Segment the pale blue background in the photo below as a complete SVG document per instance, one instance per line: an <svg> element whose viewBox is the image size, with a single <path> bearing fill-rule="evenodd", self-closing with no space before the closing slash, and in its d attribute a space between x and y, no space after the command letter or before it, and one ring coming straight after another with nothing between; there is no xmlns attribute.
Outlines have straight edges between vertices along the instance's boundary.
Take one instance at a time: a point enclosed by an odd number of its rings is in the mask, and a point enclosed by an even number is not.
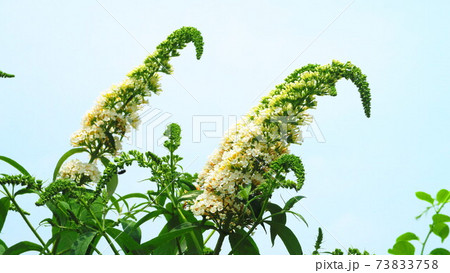
<svg viewBox="0 0 450 273"><path fill-rule="evenodd" d="M338 82L338 97L319 98L318 109L312 112L327 142L320 144L315 138L307 138L303 146L293 148L294 153L301 156L307 171L307 181L301 193L309 197L294 208L309 221L310 228L290 217L288 223L299 238L306 253L311 253L319 224L326 229L323 248L327 250L352 246L385 255L397 236L406 231L416 232L423 239L426 234L428 221L413 219L426 207L424 203L415 199L414 192L421 190L433 193L444 187L449 188L448 165L450 161L449 130L448 126L450 94L448 85L450 56L449 19L450 5L445 1L433 1L432 6L420 1L356 1L348 7L350 1L161 1L99 1L135 37L136 41L95 1L79 1L72 3L57 1L1 1L0 6L0 70L17 75L15 79L0 79L0 154L14 158L40 179L50 180L54 165L61 155L70 148L69 137L79 126L81 117L91 107L101 91L122 80L127 72L142 62L148 53L141 47L140 43L150 52L174 30L182 26L195 26L202 32L205 42L204 56L199 62L195 60L193 46L189 46L173 61L174 77L163 76L163 94L150 98L150 105L172 116L155 130L155 138L160 137L167 122L178 122L183 128L183 144L180 150L187 171L198 172L221 139L203 137L201 143L192 143L192 115L224 115L226 128L228 116L242 115L257 103L256 97L266 93L293 70L309 63L327 64L333 59L353 62L367 75L372 91L372 118L365 119L356 89L350 82ZM0 237L9 245L23 239L36 241L17 214L11 213ZM121 180L118 193L148 190L149 184L134 182L147 177L145 172L130 170ZM274 248L262 230L257 230L256 239L263 254L287 254L278 238ZM26 209L33 213L31 219L36 227L40 219L49 216L45 208L33 208L34 200L22 200ZM151 238L157 234L159 226L145 226L146 238ZM1 163L0 173L13 171ZM295 192L281 192L285 201ZM431 240L430 247L439 245L438 240ZM165 151L159 147L154 150L162 155ZM46 237L48 228L39 228ZM329 25L347 7L346 12Z"/></svg>

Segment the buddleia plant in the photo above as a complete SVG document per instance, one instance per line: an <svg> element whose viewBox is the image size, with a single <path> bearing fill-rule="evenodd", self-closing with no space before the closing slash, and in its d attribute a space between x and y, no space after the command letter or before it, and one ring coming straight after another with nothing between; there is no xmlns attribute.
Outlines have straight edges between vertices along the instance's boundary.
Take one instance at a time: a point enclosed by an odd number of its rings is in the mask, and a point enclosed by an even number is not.
<svg viewBox="0 0 450 273"><path fill-rule="evenodd" d="M325 95L336 96L336 83L341 79L351 80L358 89L366 116L370 117L370 90L365 76L358 67L349 62L343 63L336 61L326 65L310 64L296 70L266 96L254 108L226 133L218 149L212 154L202 171L197 175L184 172L180 165L182 158L175 153L181 142L181 128L176 124L170 124L164 134L168 139L163 143L169 154L161 157L149 152L130 151L122 153L121 142L131 129L140 126L139 110L148 103L149 96L161 93L160 74L171 74L173 69L169 62L171 58L181 55L179 51L192 42L195 47L197 60L201 57L203 50L203 38L196 28L184 27L171 33L142 64L128 73L124 80L105 91L82 119L81 128L72 134L70 141L73 148L64 154L57 163L50 183L44 187L42 181L35 179L18 163L8 158L0 156L0 160L11 165L21 172L20 176L1 175L0 184L7 197L0 199L0 229L9 210L15 210L19 212L39 241L40 245L21 242L17 245L8 247L0 240L0 252L11 254L33 250L43 254L101 254L102 250L97 248L98 241L104 237L114 254L220 254L224 241L227 236L232 250L228 254L259 254L259 249L251 236L257 227L268 228L272 245L277 237L282 240L289 254L304 254L300 244L293 231L287 227L287 214L293 215L307 224L306 220L292 208L305 197L297 194L281 205L272 202L272 196L277 189L300 191L305 181L305 170L301 158L289 152L290 144L301 144L303 140L300 126L309 124L313 119L306 111L317 107L316 97ZM52 226L52 236L46 243L26 218L26 213L16 203L15 196L27 193L36 193L40 196L35 205L45 206L52 211L52 218L44 219L40 224ZM150 190L146 193L132 193L121 197L115 191L119 175L134 163L151 171L151 176L145 180L156 183L156 190ZM140 225L162 215L167 222L155 238L143 243ZM215 232L220 233L213 250L205 246L213 237ZM70 157L83 153L89 157L85 162ZM107 219L108 211L117 212L118 219ZM128 200L134 198L142 201L129 205ZM203 240L203 233L208 230L210 234ZM319 253L320 243L316 244L315 251ZM1 72L2 77L8 77L12 75ZM14 187L22 187L18 192ZM141 219L136 218L144 213Z"/></svg>

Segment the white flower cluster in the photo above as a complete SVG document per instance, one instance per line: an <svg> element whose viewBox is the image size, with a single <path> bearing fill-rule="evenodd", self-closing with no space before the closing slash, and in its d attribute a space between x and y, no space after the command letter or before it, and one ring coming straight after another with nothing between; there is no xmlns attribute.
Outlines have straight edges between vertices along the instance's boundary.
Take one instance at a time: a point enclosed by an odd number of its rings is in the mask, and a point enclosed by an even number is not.
<svg viewBox="0 0 450 273"><path fill-rule="evenodd" d="M115 155L120 151L122 138L133 128L137 128L140 122L138 112L147 101L145 97L150 95L147 85L141 80L132 77L125 80L120 84L112 87L110 91L103 93L97 101L96 105L85 115L82 121L82 128L75 132L71 138L71 144L75 147L86 147L96 157L105 153ZM154 74L150 79L150 84L155 87L156 91L159 89L158 76ZM129 74L132 75L133 71L142 71L143 67L138 67Z"/></svg>
<svg viewBox="0 0 450 273"><path fill-rule="evenodd" d="M140 122L140 118L138 112L144 105L148 103L147 98L153 94L159 94L161 91L159 73L171 74L172 70L169 60L173 57L180 56L178 50L183 49L187 43L193 42L195 46L197 59L200 59L203 51L203 39L200 33L197 29L190 27L184 27L172 33L167 39L157 46L156 51L145 59L143 64L137 67L127 74L127 78L119 84L110 88L109 90L101 95L96 104L84 117L82 121L82 128L74 133L71 137L71 144L75 147L81 147L87 150L90 155L90 162L94 162L97 159L110 155L114 156L118 154L121 149L121 141L130 130L139 126Z"/></svg>
<svg viewBox="0 0 450 273"><path fill-rule="evenodd" d="M315 104L313 95L306 90L322 90L327 87L318 80L319 74L314 72L305 72L300 75L301 80L280 85L262 100L261 104L256 107L233 127L229 129L221 143L220 147L210 156L206 165L199 175L197 183L204 192L198 196L191 208L195 215L204 216L215 221L220 225L230 229L246 225L251 223L251 210L245 206L245 200L238 194L241 189L251 185L253 190L264 181L263 174L269 170L271 163L282 155L289 153L289 144L294 143L302 143L302 137L299 126L309 124L313 118L304 111L310 108L314 108Z"/></svg>
<svg viewBox="0 0 450 273"><path fill-rule="evenodd" d="M70 179L82 185L88 182L97 182L100 180L101 174L96 165L88 163L82 163L79 159L74 159L63 164L59 172L59 177L63 179Z"/></svg>
<svg viewBox="0 0 450 273"><path fill-rule="evenodd" d="M137 128L140 122L138 111L148 102L146 98L152 94L160 91L159 79L158 75L149 71L145 65L141 65L129 73L128 78L118 85L111 87L109 91L105 92L101 95L92 109L86 113L82 120L82 128L73 133L70 140L72 146L86 148L89 152L91 156L91 162L107 154L113 155L117 155L122 148L121 142L124 136L133 128ZM99 178L94 170L95 165L77 161L73 161L64 168L61 172L61 178L69 178L78 181L85 180L89 177L94 177L96 182ZM143 77L137 77L136 73L151 75L144 80ZM87 172L91 171L92 176L82 175L83 170Z"/></svg>
<svg viewBox="0 0 450 273"><path fill-rule="evenodd" d="M227 132L220 146L210 157L205 167L199 175L198 182L204 192L198 196L191 208L194 214L211 218L222 225L226 225L230 228L238 227L247 224L251 211L245 207L245 203L237 192L251 184L253 188L264 182L263 173L268 170L270 163L277 159L280 155L288 153L289 139L299 142L298 121L294 124L285 124L286 129L285 136L278 125L274 125L271 120L276 116L276 111L271 111L267 109L265 117L251 112ZM305 114L302 118L303 124L310 120Z"/></svg>

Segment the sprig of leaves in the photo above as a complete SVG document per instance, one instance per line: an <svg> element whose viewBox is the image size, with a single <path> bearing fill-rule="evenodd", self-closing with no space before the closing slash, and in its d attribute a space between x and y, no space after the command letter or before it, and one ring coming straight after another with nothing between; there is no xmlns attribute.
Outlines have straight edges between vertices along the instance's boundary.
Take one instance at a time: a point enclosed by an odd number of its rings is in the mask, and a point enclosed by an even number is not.
<svg viewBox="0 0 450 273"><path fill-rule="evenodd" d="M423 242L421 242L418 236L411 232L407 232L399 236L392 248L388 250L388 253L396 255L411 255L415 254L416 249L412 242L416 241L420 244L421 248L420 254L423 255L425 250L426 245L431 234L434 234L440 238L442 244L446 240L449 234L449 227L447 223L450 222L450 216L442 213L441 212L445 205L450 202L450 192L446 189L441 189L434 199L430 194L420 191L416 193L416 197L421 200L426 202L430 205L415 219L421 218L426 213L432 209L434 213L431 218L432 222L429 226L429 230ZM450 255L450 251L444 248L435 248L428 254L433 255Z"/></svg>

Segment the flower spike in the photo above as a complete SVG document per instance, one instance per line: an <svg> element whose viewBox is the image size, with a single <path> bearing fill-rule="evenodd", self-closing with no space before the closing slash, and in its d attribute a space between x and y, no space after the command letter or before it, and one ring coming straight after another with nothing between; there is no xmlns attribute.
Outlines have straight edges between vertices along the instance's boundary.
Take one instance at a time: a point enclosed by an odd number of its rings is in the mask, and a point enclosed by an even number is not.
<svg viewBox="0 0 450 273"><path fill-rule="evenodd" d="M259 105L255 107L225 134L220 147L211 156L198 178L199 187L205 191L198 196L191 208L194 214L212 219L219 225L232 230L252 223L251 213L245 204L246 200L239 195L240 190L250 188L255 195L264 193L258 189L266 188L267 181L273 181L269 176L273 174L275 169L285 168L294 172L297 178L297 183L283 179L278 179L279 185L270 188L288 187L299 190L303 184L304 176L304 170L299 157L288 157L290 144L295 143L300 145L303 140L299 126L311 124L312 118L306 111L315 108L317 104L315 97L329 95L333 96L337 94L335 86L336 82L343 78L351 80L358 88L366 116L370 118L370 90L365 76L358 67L349 62L344 64L334 60L331 64L324 65L310 64L296 70L270 92L268 96L263 97Z"/></svg>

